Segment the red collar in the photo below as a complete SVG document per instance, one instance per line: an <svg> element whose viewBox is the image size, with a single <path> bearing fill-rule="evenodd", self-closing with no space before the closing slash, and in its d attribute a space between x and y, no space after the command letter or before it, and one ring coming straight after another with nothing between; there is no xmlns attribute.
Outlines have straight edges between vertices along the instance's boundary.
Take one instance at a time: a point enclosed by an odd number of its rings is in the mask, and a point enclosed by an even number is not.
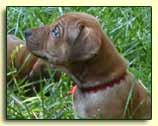
<svg viewBox="0 0 158 126"><path fill-rule="evenodd" d="M120 78L115 79L110 82L102 84L96 85L98 86L84 88L80 88L81 91L85 93L93 92L97 92L97 91L101 90L105 89L104 90L108 87L114 87L112 86L120 84L120 81L125 79L125 77L126 73L125 73L123 74L119 77ZM75 91L77 87L77 84L76 83L72 83L72 87L70 89L68 93L70 94L74 94Z"/></svg>

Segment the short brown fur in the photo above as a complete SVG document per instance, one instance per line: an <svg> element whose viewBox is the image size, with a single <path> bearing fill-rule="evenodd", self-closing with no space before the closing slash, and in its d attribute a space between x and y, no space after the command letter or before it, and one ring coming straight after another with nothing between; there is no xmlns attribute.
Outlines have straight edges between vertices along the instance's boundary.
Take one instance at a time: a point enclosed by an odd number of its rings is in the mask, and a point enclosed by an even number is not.
<svg viewBox="0 0 158 126"><path fill-rule="evenodd" d="M133 75L127 70L127 61L119 54L106 34L104 34L99 24L96 19L92 16L84 13L68 13L63 16L59 17L56 21L51 24L44 27L39 28L35 28L31 30L31 35L26 36L27 44L28 49L35 55L39 57L44 59L55 66L62 69L69 74L70 74L78 86L74 94L73 101L74 108L76 115L82 118L94 118L117 119L129 118L136 119L151 119L151 98L149 94L139 81L137 81ZM97 85L109 82L121 76L123 73L127 73L125 79L121 81L119 85L114 85L113 87L102 90L95 93L90 93L82 92L81 89L88 87L93 87ZM133 92L129 102L129 104L127 100L129 96L129 92ZM124 109L128 106L127 110Z"/></svg>

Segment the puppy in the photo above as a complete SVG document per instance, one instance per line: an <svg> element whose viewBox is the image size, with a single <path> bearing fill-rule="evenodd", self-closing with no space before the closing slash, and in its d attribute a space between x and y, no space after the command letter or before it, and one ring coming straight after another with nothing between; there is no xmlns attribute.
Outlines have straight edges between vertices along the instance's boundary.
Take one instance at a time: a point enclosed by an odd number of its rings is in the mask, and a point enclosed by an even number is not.
<svg viewBox="0 0 158 126"><path fill-rule="evenodd" d="M73 102L74 110L76 114L79 118L116 119L151 119L151 98L149 94L142 84L138 81L135 78L127 69L127 64L126 60L122 57L114 47L111 41L106 34L104 34L100 26L95 17L88 14L82 13L67 13L59 18L51 24L44 27L29 29L25 31L26 43L27 47L33 55L45 60L57 67L62 69L69 74L77 85L73 97Z"/></svg>

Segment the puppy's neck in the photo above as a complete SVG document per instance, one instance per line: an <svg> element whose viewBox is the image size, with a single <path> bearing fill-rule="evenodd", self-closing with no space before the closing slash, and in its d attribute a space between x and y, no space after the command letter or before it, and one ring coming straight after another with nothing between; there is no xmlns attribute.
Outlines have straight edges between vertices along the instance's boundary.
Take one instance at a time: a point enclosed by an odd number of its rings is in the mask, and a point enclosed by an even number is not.
<svg viewBox="0 0 158 126"><path fill-rule="evenodd" d="M68 68L69 73L72 75L79 87L85 87L94 86L102 83L106 83L112 81L112 80L117 78L126 71L127 64L126 62L120 55L114 47L111 42L107 37L104 37L102 41L103 41L100 49L96 56L89 60L84 62L74 63L76 64L71 64Z"/></svg>

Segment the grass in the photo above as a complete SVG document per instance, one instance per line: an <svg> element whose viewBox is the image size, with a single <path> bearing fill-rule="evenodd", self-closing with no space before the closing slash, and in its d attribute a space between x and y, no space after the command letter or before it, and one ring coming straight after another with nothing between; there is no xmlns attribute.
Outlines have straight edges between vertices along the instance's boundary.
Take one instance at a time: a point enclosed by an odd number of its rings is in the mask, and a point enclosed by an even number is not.
<svg viewBox="0 0 158 126"><path fill-rule="evenodd" d="M12 33L24 40L24 36L23 31L27 28L38 27L43 25L48 24L55 20L58 16L62 15L67 12L86 12L96 16L100 23L103 29L110 37L113 41L116 47L122 55L124 55L129 62L129 70L135 74L136 78L140 78L147 88L151 91L151 66L152 68L151 59L152 55L151 54L151 7L7 7L7 33ZM33 82L28 82L25 78L19 80L15 78L16 70L14 68L7 70L7 78L9 78L7 81L7 93L6 91L7 99L7 103L6 118L9 119L75 119L72 107L72 96L67 93L69 89L71 81L68 75L62 72L62 76L58 83L53 80L54 72L50 70L50 75L49 79L44 78L44 79L39 80L40 87L40 91L38 92L34 89L36 95L29 97L24 95L27 86L33 84ZM49 92L50 96L45 95Z"/></svg>

